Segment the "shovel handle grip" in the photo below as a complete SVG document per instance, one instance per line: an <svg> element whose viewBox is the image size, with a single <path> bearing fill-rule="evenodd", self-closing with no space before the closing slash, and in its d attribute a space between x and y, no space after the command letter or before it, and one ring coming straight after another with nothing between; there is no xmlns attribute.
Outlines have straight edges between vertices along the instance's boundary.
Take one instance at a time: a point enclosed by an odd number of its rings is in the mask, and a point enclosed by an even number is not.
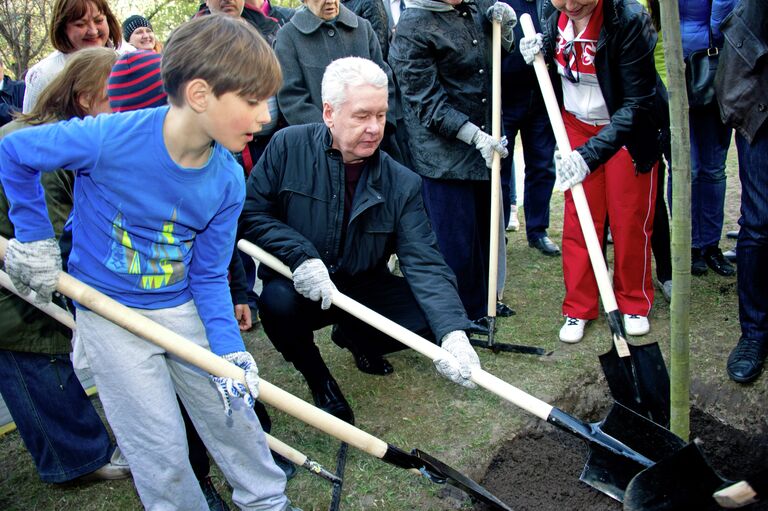
<svg viewBox="0 0 768 511"><path fill-rule="evenodd" d="M159 346L175 355L213 375L232 378L245 384L244 370L207 350L94 289L62 271L59 275L57 287L58 291L119 326ZM261 378L259 385L259 399L334 437L381 459L387 452L387 443L317 408ZM7 240L0 235L0 258L4 258L7 247Z"/></svg>
<svg viewBox="0 0 768 511"><path fill-rule="evenodd" d="M332 301L334 305L402 343L433 361L453 356L449 352L358 302L336 290L333 294ZM553 407L546 403L524 392L483 370L479 369L472 372L471 380L482 387L496 394L500 397L533 414L544 420L548 418ZM241 240L237 243L239 249L287 278L292 276L290 269L283 263L275 257L247 240Z"/></svg>
<svg viewBox="0 0 768 511"><path fill-rule="evenodd" d="M570 189L585 240L605 312L609 313L618 309L615 297L608 275L608 271L597 236L592 218L582 184L578 183ZM543 55L538 52L533 64L557 145L562 155L570 153L572 149L564 124L560 110ZM520 16L519 22L526 37L534 37L536 33L531 16L527 13Z"/></svg>

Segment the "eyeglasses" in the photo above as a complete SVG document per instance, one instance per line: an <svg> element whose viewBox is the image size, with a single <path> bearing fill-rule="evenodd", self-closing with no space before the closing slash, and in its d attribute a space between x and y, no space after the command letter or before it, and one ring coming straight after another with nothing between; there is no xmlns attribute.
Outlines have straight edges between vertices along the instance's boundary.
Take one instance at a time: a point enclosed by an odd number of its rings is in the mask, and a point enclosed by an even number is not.
<svg viewBox="0 0 768 511"><path fill-rule="evenodd" d="M579 56L576 52L574 46L575 40L570 40L564 46L562 52L565 60L564 71L564 76L572 83L579 83L580 78L579 65ZM570 61L572 54L574 58L574 65L576 69L576 75L571 68Z"/></svg>

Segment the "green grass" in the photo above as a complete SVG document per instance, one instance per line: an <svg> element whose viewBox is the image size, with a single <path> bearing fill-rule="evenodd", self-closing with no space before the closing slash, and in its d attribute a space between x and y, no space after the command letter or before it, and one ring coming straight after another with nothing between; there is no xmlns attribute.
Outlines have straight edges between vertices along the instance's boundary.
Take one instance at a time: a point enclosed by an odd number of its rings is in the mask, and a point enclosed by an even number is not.
<svg viewBox="0 0 768 511"><path fill-rule="evenodd" d="M481 389L468 391L439 378L430 361L409 350L388 356L396 371L388 377L374 377L357 371L350 353L334 346L327 329L316 336L323 355L353 408L360 428L402 449L420 448L477 480L481 478L501 441L510 438L533 422L531 416ZM609 330L603 319L588 325L584 341L576 345L564 345L556 339L562 320L560 313L563 291L561 259L544 257L527 246L523 229L509 234L506 300L517 312L516 316L498 321L497 341L544 347L553 354L543 357L515 354L495 354L482 350L479 354L485 370L546 401L554 401L567 391L602 378L597 356L610 348ZM735 404L764 410L768 381L765 376L754 385L743 387L730 382L724 372L725 359L739 334L735 279L710 275L693 279L691 335L694 400L712 413L736 425L755 425ZM0 438L0 510L64 510L139 509L139 503L130 481L94 484L83 487L60 487L40 483L17 432ZM391 511L469 509L470 503L464 496L389 465L354 449L349 449L341 509ZM272 408L273 434L333 470L338 442ZM247 335L248 346L257 359L262 377L303 399L312 401L302 377L280 357L259 329ZM301 469L287 487L287 495L305 511L328 509L331 485ZM658 294L651 317L652 331L642 342L658 341L669 361L668 306ZM725 230L736 228L739 201L734 153L729 158L729 189ZM557 241L561 240L562 198L554 193L550 234ZM216 469L213 478L223 494L227 487ZM723 242L724 249L732 247L732 242Z"/></svg>

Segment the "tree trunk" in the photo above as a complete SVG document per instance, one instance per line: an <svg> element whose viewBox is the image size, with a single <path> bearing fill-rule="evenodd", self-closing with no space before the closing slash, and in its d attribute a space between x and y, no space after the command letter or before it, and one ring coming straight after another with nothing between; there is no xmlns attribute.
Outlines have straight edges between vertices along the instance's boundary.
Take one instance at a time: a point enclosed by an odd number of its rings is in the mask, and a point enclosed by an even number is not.
<svg viewBox="0 0 768 511"><path fill-rule="evenodd" d="M690 138L688 114L688 102L681 42L678 0L660 0L664 51L667 68L672 152L671 173L674 185L672 189L672 219L671 242L673 281L670 328L671 342L671 431L687 441L690 433L690 348L689 335L690 325L691 267L691 179Z"/></svg>

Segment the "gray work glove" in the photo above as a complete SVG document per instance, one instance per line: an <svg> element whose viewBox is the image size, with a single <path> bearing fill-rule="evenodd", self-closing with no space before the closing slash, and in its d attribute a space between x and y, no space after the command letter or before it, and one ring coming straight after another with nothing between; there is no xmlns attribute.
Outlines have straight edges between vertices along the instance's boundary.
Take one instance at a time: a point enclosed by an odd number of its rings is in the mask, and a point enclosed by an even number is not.
<svg viewBox="0 0 768 511"><path fill-rule="evenodd" d="M480 361L465 332L460 330L450 332L443 336L441 343L441 347L452 355L451 357L435 360L434 363L437 370L440 374L453 382L470 389L476 388L476 384L470 380L473 369L480 369Z"/></svg>
<svg viewBox="0 0 768 511"><path fill-rule="evenodd" d="M541 53L543 46L543 37L541 33L537 33L532 37L523 37L519 43L520 52L525 62L530 65L534 62L536 54Z"/></svg>
<svg viewBox="0 0 768 511"><path fill-rule="evenodd" d="M331 280L327 268L321 259L313 258L305 261L299 265L293 273L293 277L294 287L299 294L314 301L321 301L321 309L325 310L329 309L332 303L333 294L337 289Z"/></svg>
<svg viewBox="0 0 768 511"><path fill-rule="evenodd" d="M470 122L466 122L459 130L457 134L457 139L474 146L481 154L485 160L486 166L490 169L492 166L494 151L500 154L501 158L507 157L509 153L506 147L508 143L506 136L497 141L494 137L480 130L479 127Z"/></svg>
<svg viewBox="0 0 768 511"><path fill-rule="evenodd" d="M507 51L512 51L514 47L514 32L513 30L517 23L517 17L515 12L511 6L503 2L498 1L486 11L486 17L492 22L496 21L500 23L501 29L502 47Z"/></svg>
<svg viewBox="0 0 768 511"><path fill-rule="evenodd" d="M581 155L577 150L574 150L563 158L557 171L557 185L560 190L564 192L585 179L590 172L589 167Z"/></svg>
<svg viewBox="0 0 768 511"><path fill-rule="evenodd" d="M9 241L5 257L5 270L8 274L13 284L22 295L28 295L33 289L36 293L35 303L42 305L51 302L53 292L55 291L62 264L60 249L57 240L53 238L24 243L14 238Z"/></svg>
<svg viewBox="0 0 768 511"><path fill-rule="evenodd" d="M226 415L231 417L231 398L243 398L247 407L252 409L259 394L259 378L257 365L251 354L245 351L240 351L223 355L222 358L236 365L245 371L245 378L247 386L240 382L233 379L211 375L210 376L222 398Z"/></svg>

